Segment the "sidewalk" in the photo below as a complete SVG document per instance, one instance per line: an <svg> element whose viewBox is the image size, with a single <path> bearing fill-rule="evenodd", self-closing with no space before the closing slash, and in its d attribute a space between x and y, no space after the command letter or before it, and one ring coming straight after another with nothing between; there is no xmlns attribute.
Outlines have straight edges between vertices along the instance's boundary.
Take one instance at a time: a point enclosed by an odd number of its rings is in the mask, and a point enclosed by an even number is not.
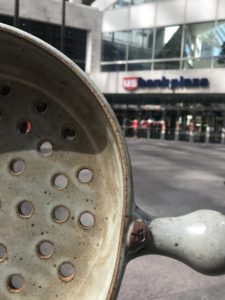
<svg viewBox="0 0 225 300"><path fill-rule="evenodd" d="M152 215L161 216L169 216L185 214L193 210L204 208L208 208L218 210L225 213L225 147L220 145L192 144L181 142L163 141L139 139L127 139L133 170L135 194L136 201L140 207ZM133 261L128 266L122 284L118 298L118 300L211 300L225 300L225 276L219 277L210 277L199 274L183 264L172 259L154 255L139 258Z"/></svg>

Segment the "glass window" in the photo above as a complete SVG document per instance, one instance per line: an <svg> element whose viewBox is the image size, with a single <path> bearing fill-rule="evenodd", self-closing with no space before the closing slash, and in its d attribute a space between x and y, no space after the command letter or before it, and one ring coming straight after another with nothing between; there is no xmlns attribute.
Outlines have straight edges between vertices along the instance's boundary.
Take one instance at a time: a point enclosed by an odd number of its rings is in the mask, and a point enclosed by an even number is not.
<svg viewBox="0 0 225 300"><path fill-rule="evenodd" d="M214 58L214 68L225 68L225 58L223 55L220 59L220 57Z"/></svg>
<svg viewBox="0 0 225 300"><path fill-rule="evenodd" d="M110 61L114 60L114 56L113 41L113 32L106 32L102 34L102 61Z"/></svg>
<svg viewBox="0 0 225 300"><path fill-rule="evenodd" d="M129 54L128 56L129 60L136 59L141 59L152 58L152 54L153 34L153 29L140 29L138 30L132 30L130 33L129 50Z"/></svg>
<svg viewBox="0 0 225 300"><path fill-rule="evenodd" d="M131 0L131 5L136 5L140 4L147 3L155 2L157 0Z"/></svg>
<svg viewBox="0 0 225 300"><path fill-rule="evenodd" d="M178 61L168 61L164 62L155 62L154 65L154 69L156 70L160 70L179 69L180 67L180 62Z"/></svg>
<svg viewBox="0 0 225 300"><path fill-rule="evenodd" d="M104 72L112 72L125 71L125 64L107 64L105 65L101 65L101 71Z"/></svg>
<svg viewBox="0 0 225 300"><path fill-rule="evenodd" d="M60 27L61 26L52 24L41 22L33 21L24 19L20 19L20 27L21 29L34 35L52 45L58 49L60 49Z"/></svg>
<svg viewBox="0 0 225 300"><path fill-rule="evenodd" d="M198 59L190 59L192 58L189 59L184 61L183 64L183 68L186 69L190 69L197 68L201 69L206 68L210 68L211 66L211 58L205 58L201 59L197 58Z"/></svg>
<svg viewBox="0 0 225 300"><path fill-rule="evenodd" d="M86 50L86 46L87 32L84 30L72 28L67 27L65 31L65 54L67 55L74 61L79 65L82 66L82 65L85 61Z"/></svg>
<svg viewBox="0 0 225 300"><path fill-rule="evenodd" d="M215 28L214 35L213 55L215 57L214 62L214 66L218 68L225 67L225 21L220 21Z"/></svg>
<svg viewBox="0 0 225 300"><path fill-rule="evenodd" d="M125 60L126 58L126 52L128 40L128 31L117 31L119 32L115 32L103 33L102 38L102 61L112 61Z"/></svg>
<svg viewBox="0 0 225 300"><path fill-rule="evenodd" d="M160 28L157 28L156 33L156 41L155 58L179 58L181 55L181 50L182 30L182 26L176 25L178 26L172 26Z"/></svg>
<svg viewBox="0 0 225 300"><path fill-rule="evenodd" d="M130 0L118 0L113 4L113 8L117 8L126 7L130 5Z"/></svg>
<svg viewBox="0 0 225 300"><path fill-rule="evenodd" d="M213 42L214 22L208 22L210 23L206 23L190 24L185 26L185 33L184 52L184 57L211 57L212 55Z"/></svg>
<svg viewBox="0 0 225 300"><path fill-rule="evenodd" d="M131 63L133 64L128 64L128 71L143 70L150 70L151 68L151 63Z"/></svg>
<svg viewBox="0 0 225 300"><path fill-rule="evenodd" d="M155 0L118 0L111 6L107 8L109 9L113 9L118 8L127 7L131 5L135 5L147 3L151 3L157 1Z"/></svg>
<svg viewBox="0 0 225 300"><path fill-rule="evenodd" d="M86 42L87 32L84 30L68 27L66 27L65 34L65 54L69 57L75 62L83 69L85 69L85 64ZM59 25L42 22L20 18L20 28L25 31L30 33L43 40L60 50L61 29ZM13 17L0 16L0 21L12 25L13 23Z"/></svg>
<svg viewBox="0 0 225 300"><path fill-rule="evenodd" d="M5 24L13 26L13 17L9 16L11 17L3 15L0 15L0 22L5 23Z"/></svg>

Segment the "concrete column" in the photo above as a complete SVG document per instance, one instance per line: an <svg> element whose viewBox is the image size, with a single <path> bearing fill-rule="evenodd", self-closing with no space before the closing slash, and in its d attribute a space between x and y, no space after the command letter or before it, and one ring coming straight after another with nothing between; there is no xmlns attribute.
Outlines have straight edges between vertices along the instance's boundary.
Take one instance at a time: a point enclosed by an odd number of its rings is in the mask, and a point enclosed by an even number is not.
<svg viewBox="0 0 225 300"><path fill-rule="evenodd" d="M86 61L85 70L88 74L98 72L100 72L101 51L101 23L98 24L98 29L97 31L91 30L93 31L88 31L86 45Z"/></svg>
<svg viewBox="0 0 225 300"><path fill-rule="evenodd" d="M207 123L206 130L206 136L205 141L208 145L209 142L210 136L210 129L211 131L210 125L209 127Z"/></svg>

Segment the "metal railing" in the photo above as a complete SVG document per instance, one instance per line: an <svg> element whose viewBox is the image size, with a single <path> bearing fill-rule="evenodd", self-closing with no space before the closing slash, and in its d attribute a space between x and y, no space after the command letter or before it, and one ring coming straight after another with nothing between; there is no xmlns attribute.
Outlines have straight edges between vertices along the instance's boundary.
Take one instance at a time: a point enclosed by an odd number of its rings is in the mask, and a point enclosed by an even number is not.
<svg viewBox="0 0 225 300"><path fill-rule="evenodd" d="M201 132L197 131L179 130L179 131L174 129L172 130L168 130L166 129L164 133L162 129L162 128L158 126L149 127L143 128L140 126L136 129L131 126L124 126L126 125L122 126L122 130L125 137L153 139L169 140L180 141L200 143L210 143L225 144L225 130L223 130L212 132Z"/></svg>

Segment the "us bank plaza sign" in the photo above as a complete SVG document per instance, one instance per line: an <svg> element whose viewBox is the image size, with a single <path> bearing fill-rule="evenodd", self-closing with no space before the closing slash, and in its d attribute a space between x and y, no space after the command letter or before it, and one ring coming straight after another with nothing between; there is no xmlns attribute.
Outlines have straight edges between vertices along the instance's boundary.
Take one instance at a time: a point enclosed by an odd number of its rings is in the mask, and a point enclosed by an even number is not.
<svg viewBox="0 0 225 300"><path fill-rule="evenodd" d="M161 79L148 79L146 80L141 77L124 77L123 80L123 88L129 91L133 91L136 90L140 88L151 88L149 89L159 88L163 89L168 88L174 91L174 90L182 88L208 88L209 86L209 80L206 78L185 78L182 76L178 77L180 78L169 79L163 76Z"/></svg>

